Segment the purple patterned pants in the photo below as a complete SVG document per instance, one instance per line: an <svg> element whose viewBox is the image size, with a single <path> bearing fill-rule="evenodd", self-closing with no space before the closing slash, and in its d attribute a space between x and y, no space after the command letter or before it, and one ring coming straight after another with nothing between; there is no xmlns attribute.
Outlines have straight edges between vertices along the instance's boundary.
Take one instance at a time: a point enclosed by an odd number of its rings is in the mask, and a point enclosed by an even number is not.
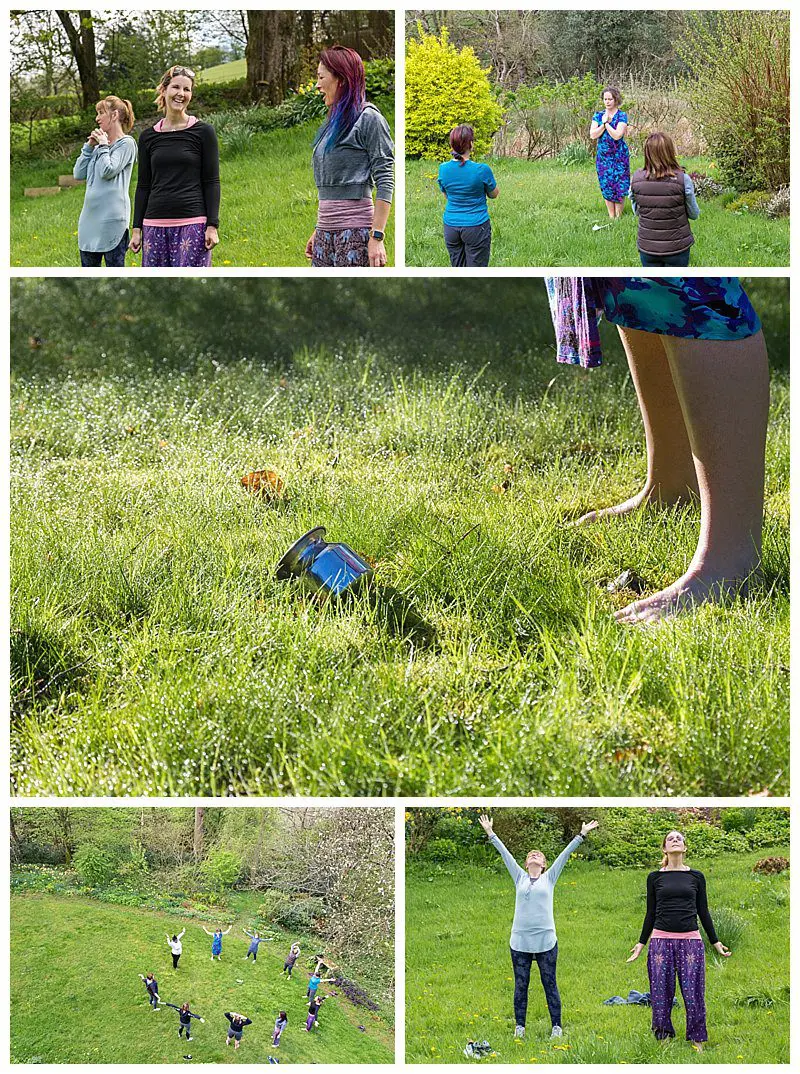
<svg viewBox="0 0 800 1074"><path fill-rule="evenodd" d="M147 225L143 226L142 251L142 267L211 267L211 251L205 249L205 224L197 223L177 226L155 226Z"/></svg>
<svg viewBox="0 0 800 1074"><path fill-rule="evenodd" d="M312 267L369 267L368 243L370 236L370 228L351 228L339 230L322 230L317 228L314 235L312 251Z"/></svg>
<svg viewBox="0 0 800 1074"><path fill-rule="evenodd" d="M671 1014L676 987L676 975L686 1009L686 1040L695 1043L707 1042L705 995L705 954L702 939L680 939L650 938L648 950L648 972L650 984L652 1012L652 1029L658 1039L675 1037Z"/></svg>

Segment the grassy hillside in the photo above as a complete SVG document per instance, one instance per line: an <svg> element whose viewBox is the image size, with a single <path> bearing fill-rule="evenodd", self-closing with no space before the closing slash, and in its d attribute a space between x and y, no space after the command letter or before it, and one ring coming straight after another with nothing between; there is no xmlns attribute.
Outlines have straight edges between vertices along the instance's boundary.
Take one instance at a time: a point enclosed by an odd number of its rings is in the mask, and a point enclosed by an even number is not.
<svg viewBox="0 0 800 1074"><path fill-rule="evenodd" d="M388 1063L393 1061L392 1030L379 1016L364 1008L354 1006L331 986L322 986L332 997L322 1007L319 1032L304 1032L307 951L290 982L280 975L291 937L281 934L281 939L261 945L257 964L244 960L248 942L238 921L223 942L223 962L210 961L211 941L196 922L75 898L27 895L11 897L11 1052L14 1063L180 1063L188 1053L198 1063L243 1062L265 1064L268 1054L277 1054L282 1063ZM175 1003L190 1002L192 1010L206 1019L205 1024L192 1022L193 1040L189 1046L177 1037L178 1013L170 1008L152 1014L138 973L154 972L162 1000ZM225 1044L228 1023L222 1012L239 1011L251 1018L239 1053ZM186 926L179 969L174 972L164 933L178 932ZM290 1018L277 1053L270 1046L275 1017L282 1008Z"/></svg>

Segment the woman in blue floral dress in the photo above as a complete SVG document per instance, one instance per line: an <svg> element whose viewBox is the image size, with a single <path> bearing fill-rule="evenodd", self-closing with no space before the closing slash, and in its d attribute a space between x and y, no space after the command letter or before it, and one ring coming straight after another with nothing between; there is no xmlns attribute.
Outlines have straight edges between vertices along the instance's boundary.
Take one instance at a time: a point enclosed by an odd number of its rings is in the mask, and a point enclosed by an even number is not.
<svg viewBox="0 0 800 1074"><path fill-rule="evenodd" d="M625 198L630 192L630 161L628 148L625 138L628 122L627 114L620 110L621 94L617 88L607 87L603 92L604 111L598 111L593 116L590 132L591 139L597 141L596 165L600 189L610 217L614 219L621 217Z"/></svg>
<svg viewBox="0 0 800 1074"><path fill-rule="evenodd" d="M645 505L670 506L699 499L701 515L698 547L685 572L670 586L627 606L615 615L621 623L649 623L732 593L743 594L760 576L769 385L767 354L760 321L737 277L654 278L550 277L547 284L557 341L557 361L589 367L601 364L598 322L602 315L617 326L625 350L644 425L647 453L647 476L642 490L624 502L583 515L578 525L625 514Z"/></svg>

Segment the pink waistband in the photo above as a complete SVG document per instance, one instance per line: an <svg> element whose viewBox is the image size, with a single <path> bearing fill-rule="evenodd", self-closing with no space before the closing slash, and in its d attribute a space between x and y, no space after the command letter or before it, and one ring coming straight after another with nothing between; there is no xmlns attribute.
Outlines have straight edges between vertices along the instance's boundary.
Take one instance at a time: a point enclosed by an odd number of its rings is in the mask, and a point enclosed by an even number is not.
<svg viewBox="0 0 800 1074"><path fill-rule="evenodd" d="M190 218L146 218L142 221L144 226L170 227L198 224L206 224L207 220L207 216L198 216Z"/></svg>
<svg viewBox="0 0 800 1074"><path fill-rule="evenodd" d="M651 938L676 939L683 939L702 940L699 930L687 932L672 932L656 929L651 932Z"/></svg>
<svg viewBox="0 0 800 1074"><path fill-rule="evenodd" d="M371 228L373 223L374 206L370 196L359 199L352 199L320 200L318 208L317 227L321 229L329 229L334 230L358 227Z"/></svg>

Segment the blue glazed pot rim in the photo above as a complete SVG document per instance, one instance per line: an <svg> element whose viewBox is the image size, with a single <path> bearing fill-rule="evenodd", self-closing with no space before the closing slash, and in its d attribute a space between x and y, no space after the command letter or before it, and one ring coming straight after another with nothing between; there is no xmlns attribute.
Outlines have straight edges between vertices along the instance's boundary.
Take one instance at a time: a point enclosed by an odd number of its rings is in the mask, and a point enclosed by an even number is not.
<svg viewBox="0 0 800 1074"><path fill-rule="evenodd" d="M324 539L326 527L315 527L308 531L291 545L287 551L281 558L276 569L276 577L281 580L289 578L295 574L300 557L309 545Z"/></svg>

